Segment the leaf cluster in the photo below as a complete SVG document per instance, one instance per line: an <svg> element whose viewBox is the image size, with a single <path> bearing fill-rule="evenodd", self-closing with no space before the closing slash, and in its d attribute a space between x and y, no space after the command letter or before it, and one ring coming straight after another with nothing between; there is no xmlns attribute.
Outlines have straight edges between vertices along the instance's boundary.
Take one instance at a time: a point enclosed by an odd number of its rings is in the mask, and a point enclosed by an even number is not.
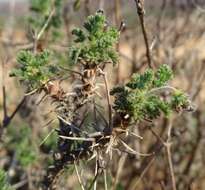
<svg viewBox="0 0 205 190"><path fill-rule="evenodd" d="M190 106L190 102L187 96L182 92L171 87L167 86L168 81L173 78L172 70L165 64L160 66L156 72L150 69L146 70L143 74L134 74L129 82L125 86L117 87L111 90L110 94L115 96L115 100L113 108L118 112L123 113L127 113L133 117L133 119L138 121L143 120L147 120L145 119L152 120L158 118L162 113L167 117L173 111L178 111L182 109L186 109ZM173 90L172 91L169 96L170 97L163 96L162 92L165 92L168 88Z"/></svg>
<svg viewBox="0 0 205 190"><path fill-rule="evenodd" d="M19 64L19 68L13 70L10 74L10 76L12 76L19 77L20 81L21 81L27 84L29 88L29 90L37 88L46 83L50 78L56 74L57 69L54 65L50 64L51 53L49 51L45 50L42 52L38 52L40 53L34 54L29 51L20 51L18 55L17 56L17 61Z"/></svg>
<svg viewBox="0 0 205 190"><path fill-rule="evenodd" d="M71 64L75 64L82 60L87 63L90 63L98 65L101 63L107 62L111 62L114 64L117 62L118 58L117 52L115 51L114 46L118 41L119 37L119 33L117 29L113 27L108 26L107 23L105 16L103 13L98 11L95 15L92 15L88 17L83 26L84 27L83 29L77 28L75 28L72 32L72 33L75 37L74 44L70 47L69 52L69 56L70 62Z"/></svg>

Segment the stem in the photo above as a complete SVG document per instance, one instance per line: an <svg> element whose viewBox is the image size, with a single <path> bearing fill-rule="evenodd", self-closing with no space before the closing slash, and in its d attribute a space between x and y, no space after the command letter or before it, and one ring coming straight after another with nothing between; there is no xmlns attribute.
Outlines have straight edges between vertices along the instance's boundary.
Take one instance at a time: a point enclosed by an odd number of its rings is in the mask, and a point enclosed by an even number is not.
<svg viewBox="0 0 205 190"><path fill-rule="evenodd" d="M24 97L17 106L11 115L12 116L10 116L6 118L8 119L4 120L3 125L3 127L7 127L10 123L11 121L14 117L18 111L24 103L26 99L26 97Z"/></svg>
<svg viewBox="0 0 205 190"><path fill-rule="evenodd" d="M89 187L88 186L88 190L91 190L93 186L93 185L96 181L100 173L103 173L99 171L99 164L97 159L97 170L96 168L97 171L94 178L91 183Z"/></svg>
<svg viewBox="0 0 205 190"><path fill-rule="evenodd" d="M164 144L166 148L166 151L168 159L169 168L171 177L172 187L173 190L177 190L176 187L176 182L175 178L173 165L172 161L171 150L171 137L172 123L170 123L168 127L168 131L167 133L168 139L167 137L167 142L165 143Z"/></svg>
<svg viewBox="0 0 205 190"><path fill-rule="evenodd" d="M120 16L121 18L120 14L121 16L120 11L120 2L119 0L115 0L114 4L114 8L115 16L114 14L115 18L115 23L118 27L120 24L120 18L121 20ZM121 67L120 61L118 64L117 70L117 74L116 83L119 83L120 81L121 69L120 65ZM116 47L116 49L119 53L120 46L119 42Z"/></svg>
<svg viewBox="0 0 205 190"><path fill-rule="evenodd" d="M101 74L103 75L103 79L105 84L106 90L106 94L108 107L109 115L109 126L111 130L112 128L112 107L110 101L111 103L110 98L109 91L109 87L107 78L106 73L105 74L102 70Z"/></svg>
<svg viewBox="0 0 205 190"><path fill-rule="evenodd" d="M166 149L168 160L169 167L171 178L172 184L172 188L173 190L177 190L176 187L176 183L175 178L173 165L171 155L171 143L167 143L166 145Z"/></svg>
<svg viewBox="0 0 205 190"><path fill-rule="evenodd" d="M96 157L95 171L95 176L99 175L98 174L98 168L99 170L98 165L98 158ZM94 190L97 190L97 178L94 183Z"/></svg>
<svg viewBox="0 0 205 190"><path fill-rule="evenodd" d="M148 39L146 30L144 20L144 13L145 15L144 5L142 0L135 0L137 11L141 26L143 35L146 48L146 54L149 68L152 68L151 54L150 51Z"/></svg>
<svg viewBox="0 0 205 190"><path fill-rule="evenodd" d="M120 179L121 175L123 171L123 167L125 163L127 156L127 154L125 154L121 156L119 162L117 171L116 176L114 180L114 184L112 188L112 190L115 190L118 183Z"/></svg>
<svg viewBox="0 0 205 190"><path fill-rule="evenodd" d="M105 190L108 190L107 179L106 171L107 170L103 169L104 179L104 184Z"/></svg>
<svg viewBox="0 0 205 190"><path fill-rule="evenodd" d="M156 159L156 156L154 156L150 161L142 172L139 177L136 181L134 185L134 189L136 189L139 183L143 178L152 165Z"/></svg>
<svg viewBox="0 0 205 190"><path fill-rule="evenodd" d="M36 40L37 41L40 39L46 29L48 25L51 20L51 19L53 16L55 12L55 9L53 9L49 15L49 16L45 23L37 35Z"/></svg>
<svg viewBox="0 0 205 190"><path fill-rule="evenodd" d="M55 12L55 9L53 8L48 17L48 18L45 23L41 29L37 34L35 31L34 38L34 43L33 50L34 48L34 53L36 53L37 49L38 42L48 26L48 25L52 18Z"/></svg>
<svg viewBox="0 0 205 190"><path fill-rule="evenodd" d="M7 103L6 98L6 94L5 79L5 74L4 76L5 70L5 63L2 59L2 90L3 104L3 114L4 114L3 118L6 119L8 117L7 112L7 106L6 101Z"/></svg>
<svg viewBox="0 0 205 190"><path fill-rule="evenodd" d="M76 172L78 179L79 182L82 190L85 190L84 186L83 186L81 178L79 174L77 166L75 161L74 160L74 164Z"/></svg>

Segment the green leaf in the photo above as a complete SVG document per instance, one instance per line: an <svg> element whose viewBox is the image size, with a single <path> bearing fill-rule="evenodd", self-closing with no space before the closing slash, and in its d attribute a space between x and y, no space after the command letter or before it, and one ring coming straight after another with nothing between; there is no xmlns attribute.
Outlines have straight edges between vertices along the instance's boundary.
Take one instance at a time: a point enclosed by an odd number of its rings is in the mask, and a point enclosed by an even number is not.
<svg viewBox="0 0 205 190"><path fill-rule="evenodd" d="M148 119L151 121L161 116L162 114L167 118L173 111L186 110L190 110L190 102L187 96L182 92L177 90L171 93L166 97L162 96L162 92L153 94L149 92L159 87L165 87L160 89L163 91L167 89L166 86L168 82L173 76L171 69L167 65L163 65L156 71L149 69L144 72L145 73L139 74L137 73L133 75L131 79L125 86L115 87L111 90L110 94L114 96L114 104L113 109L117 112L129 114L135 121L147 120Z"/></svg>
<svg viewBox="0 0 205 190"><path fill-rule="evenodd" d="M166 85L167 82L173 78L173 73L171 69L168 65L164 64L160 66L160 67L155 74L155 78L154 83L153 81L155 87L160 87Z"/></svg>
<svg viewBox="0 0 205 190"><path fill-rule="evenodd" d="M77 28L72 31L72 34L75 35L76 39L75 38L74 43L69 49L69 54L70 64L74 64L78 63L79 58L80 59L88 64L94 64L98 65L98 64L107 62L111 62L114 64L116 64L118 60L118 55L114 47L117 42L119 37L119 33L117 29L109 26L106 26L106 20L105 16L101 13L98 12L94 15L92 15L88 17L84 24L84 28L82 29Z"/></svg>
<svg viewBox="0 0 205 190"><path fill-rule="evenodd" d="M138 74L134 74L132 77L130 82L126 84L128 85L127 86L133 89L142 89L147 88L151 86L154 79L154 73L153 71L149 69L150 70L145 71L145 73L140 75Z"/></svg>
<svg viewBox="0 0 205 190"><path fill-rule="evenodd" d="M29 51L20 51L17 56L17 61L19 64L19 68L14 69L10 74L10 76L14 76L19 78L20 81L27 84L31 89L28 90L30 90L41 87L41 85L45 84L49 79L58 73L58 70L55 65L51 64L50 62L51 56L51 52L47 51L49 50L43 50L45 51L35 54L33 54Z"/></svg>
<svg viewBox="0 0 205 190"><path fill-rule="evenodd" d="M174 93L172 96L171 100L171 104L172 108L178 111L185 109L188 109L190 106L190 102L187 95L182 92L182 91L179 90L175 92Z"/></svg>

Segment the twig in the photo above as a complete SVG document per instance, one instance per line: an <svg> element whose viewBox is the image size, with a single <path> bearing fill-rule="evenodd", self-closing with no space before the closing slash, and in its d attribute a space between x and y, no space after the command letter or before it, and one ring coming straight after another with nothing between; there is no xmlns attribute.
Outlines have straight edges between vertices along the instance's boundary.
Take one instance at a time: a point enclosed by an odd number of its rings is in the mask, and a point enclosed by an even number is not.
<svg viewBox="0 0 205 190"><path fill-rule="evenodd" d="M79 72L71 69L60 66L59 67L60 69L68 71L72 73L78 74L78 75L82 76L82 73Z"/></svg>
<svg viewBox="0 0 205 190"><path fill-rule="evenodd" d="M146 30L144 20L144 15L145 13L143 0L135 0L137 11L141 26L144 39L146 48L146 54L149 68L152 68L152 65L151 56L149 44Z"/></svg>
<svg viewBox="0 0 205 190"><path fill-rule="evenodd" d="M168 127L167 138L166 144L165 142L164 145L165 145L168 159L169 168L172 182L172 189L175 190L176 190L176 182L175 178L173 165L172 161L171 150L171 134L172 126L173 126L171 122L170 123Z"/></svg>
<svg viewBox="0 0 205 190"><path fill-rule="evenodd" d="M3 122L2 127L5 128L9 125L11 121L14 117L20 108L24 103L26 99L26 98L25 96L17 106L11 115L12 116L6 116L8 117L4 118Z"/></svg>
<svg viewBox="0 0 205 190"><path fill-rule="evenodd" d="M17 106L10 116L8 116L7 107L7 102L6 97L7 97L6 93L5 80L4 82L5 78L3 77L5 77L4 73L5 73L4 71L5 63L6 62L2 61L2 88L3 104L3 120L1 124L0 122L0 140L3 133L3 129L7 127L18 111L25 101L26 98L24 97L21 101Z"/></svg>
<svg viewBox="0 0 205 190"><path fill-rule="evenodd" d="M48 134L42 141L39 145L39 147L43 145L44 143L50 136L55 130L56 129L52 129Z"/></svg>
<svg viewBox="0 0 205 190"><path fill-rule="evenodd" d="M115 16L114 14L115 18L115 24L118 26L120 23L120 18L121 20L120 15L120 2L119 0L115 0L114 3L114 10ZM116 83L119 83L120 82L120 78L121 72L120 74L121 70L121 65L119 61L117 69ZM116 47L116 49L119 53L120 46L120 43L118 43Z"/></svg>
<svg viewBox="0 0 205 190"><path fill-rule="evenodd" d="M29 92L24 94L25 96L29 96L34 94L35 93L40 89L38 88L36 89L35 89Z"/></svg>
<svg viewBox="0 0 205 190"><path fill-rule="evenodd" d="M55 9L53 9L49 15L49 16L45 23L41 29L38 33L36 37L36 41L38 41L41 37L46 29L53 16L55 12Z"/></svg>
<svg viewBox="0 0 205 190"><path fill-rule="evenodd" d="M98 168L99 170L98 163L98 157L96 157L95 171L95 177L98 173ZM97 190L97 177L94 183L94 190Z"/></svg>
<svg viewBox="0 0 205 190"><path fill-rule="evenodd" d="M126 133L135 137L139 139L143 140L143 137L139 135L138 135L135 133L127 129L127 130L122 129L118 128L120 129L116 128L115 131L117 132L121 132Z"/></svg>
<svg viewBox="0 0 205 190"><path fill-rule="evenodd" d="M139 183L143 178L147 172L154 162L156 158L155 155L150 161L145 168L141 173L139 177L135 183L133 189L136 189L138 184L139 184Z"/></svg>
<svg viewBox="0 0 205 190"><path fill-rule="evenodd" d="M120 139L118 140L121 142L123 146L129 150L129 153L134 154L141 156L150 156L154 154L152 153L141 153L134 150L123 141Z"/></svg>
<svg viewBox="0 0 205 190"><path fill-rule="evenodd" d="M106 171L107 170L103 169L104 180L104 184L105 190L108 190L107 182L107 178Z"/></svg>
<svg viewBox="0 0 205 190"><path fill-rule="evenodd" d="M52 18L55 12L55 9L53 8L48 17L48 18L39 32L36 32L35 30L34 37L34 46L33 47L34 53L36 53L37 47L38 42L46 29L48 26L48 25Z"/></svg>
<svg viewBox="0 0 205 190"><path fill-rule="evenodd" d="M141 136L136 134L136 133L129 131L128 130L128 134L130 134L130 135L142 140L144 138Z"/></svg>
<svg viewBox="0 0 205 190"><path fill-rule="evenodd" d="M103 79L105 84L106 92L107 101L109 114L109 126L111 130L112 128L112 108L110 99L109 88L108 82L107 78L106 73L105 74L102 70L101 73L103 75Z"/></svg>
<svg viewBox="0 0 205 190"><path fill-rule="evenodd" d="M8 125L14 117L18 111L24 103L26 101L26 97L24 96L23 98L19 103L11 115L11 116L8 117L8 121L7 121L6 125Z"/></svg>
<svg viewBox="0 0 205 190"><path fill-rule="evenodd" d="M173 92L177 91L177 89L171 86L164 86L162 87L154 88L149 91L149 93L155 93L167 90L168 91Z"/></svg>
<svg viewBox="0 0 205 190"><path fill-rule="evenodd" d="M99 169L99 164L98 166L97 173L96 174L88 189L89 190L91 190L93 186L93 185L97 179L98 175L100 174Z"/></svg>
<svg viewBox="0 0 205 190"><path fill-rule="evenodd" d="M120 178L120 176L122 172L123 167L127 157L127 154L125 154L121 156L119 162L117 171L116 175L112 189L113 190L115 190Z"/></svg>
<svg viewBox="0 0 205 190"><path fill-rule="evenodd" d="M89 141L94 142L95 140L95 138L88 138L78 137L74 137L64 136L60 135L59 137L63 139L75 140L82 141Z"/></svg>
<svg viewBox="0 0 205 190"><path fill-rule="evenodd" d="M4 114L3 118L6 119L8 117L7 112L7 105L6 102L7 104L6 95L5 78L5 74L4 76L5 72L5 62L6 61L2 60L2 89L3 103L3 114Z"/></svg>
<svg viewBox="0 0 205 190"><path fill-rule="evenodd" d="M80 176L78 170L76 163L76 161L74 161L75 170L78 178L78 180L80 184L82 190L86 190L85 189Z"/></svg>
<svg viewBox="0 0 205 190"><path fill-rule="evenodd" d="M157 139L158 140L164 145L165 142L164 141L162 138L162 137L159 136L152 128L153 127L149 127L149 129L152 133Z"/></svg>
<svg viewBox="0 0 205 190"><path fill-rule="evenodd" d="M162 138L156 133L155 134L154 129L153 131L151 127L149 127L149 128L154 136L163 144L166 149L166 151L168 159L169 168L172 182L172 189L175 190L176 190L176 184L174 172L171 156L171 137L172 123L170 122L169 126L168 124L167 140L165 143Z"/></svg>

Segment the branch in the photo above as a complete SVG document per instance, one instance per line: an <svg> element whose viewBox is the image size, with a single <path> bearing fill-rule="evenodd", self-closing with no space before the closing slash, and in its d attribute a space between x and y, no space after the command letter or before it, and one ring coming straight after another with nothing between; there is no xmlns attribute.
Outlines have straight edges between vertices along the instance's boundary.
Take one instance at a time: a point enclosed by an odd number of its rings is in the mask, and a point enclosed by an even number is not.
<svg viewBox="0 0 205 190"><path fill-rule="evenodd" d="M6 98L6 94L5 79L5 74L4 76L5 72L5 62L6 61L2 60L2 90L3 104L3 115L4 113L3 117L4 119L8 117L7 112L7 106L6 101L7 103Z"/></svg>
<svg viewBox="0 0 205 190"><path fill-rule="evenodd" d="M36 37L36 41L38 41L41 37L46 29L53 16L55 12L55 9L53 9L49 15L49 16L42 28L39 32Z"/></svg>
<svg viewBox="0 0 205 190"><path fill-rule="evenodd" d="M85 189L83 185L82 181L77 168L76 162L74 160L74 164L76 172L78 179L79 182L82 190L86 190Z"/></svg>
<svg viewBox="0 0 205 190"><path fill-rule="evenodd" d="M175 178L173 165L172 161L171 150L171 134L172 126L173 126L171 122L170 123L168 127L167 138L166 144L165 142L164 145L165 145L168 159L169 168L171 177L172 187L173 190L177 190L176 187L176 182Z"/></svg>
<svg viewBox="0 0 205 190"><path fill-rule="evenodd" d="M8 116L5 120L4 118L3 124L4 129L6 127L10 124L11 121L19 110L26 100L26 99L25 95L23 98L16 107L12 114L10 115L12 116Z"/></svg>
<svg viewBox="0 0 205 190"><path fill-rule="evenodd" d="M144 20L144 15L145 13L143 0L135 0L137 11L141 26L144 39L146 48L146 54L149 68L152 68L151 54L150 51L148 39L146 30Z"/></svg>
<svg viewBox="0 0 205 190"><path fill-rule="evenodd" d="M127 156L127 154L125 154L121 156L118 163L118 167L115 179L114 178L114 183L112 189L113 190L115 190L120 178L121 174L123 171L123 167L125 163Z"/></svg>
<svg viewBox="0 0 205 190"><path fill-rule="evenodd" d="M6 128L10 123L18 111L25 101L26 97L24 97L16 107L15 109L10 116L8 116L7 109L7 103L6 96L7 98L6 92L5 81L4 83L5 78L3 77L5 77L4 73L5 73L4 69L5 65L5 63L6 62L2 61L2 89L3 105L3 120L1 125L0 123L0 140L3 133L4 128Z"/></svg>
<svg viewBox="0 0 205 190"><path fill-rule="evenodd" d="M108 81L106 75L106 73L101 70L100 69L100 74L104 75L103 76L103 79L105 84L106 92L107 101L109 114L109 126L111 130L112 128L112 108L110 99L109 90Z"/></svg>

